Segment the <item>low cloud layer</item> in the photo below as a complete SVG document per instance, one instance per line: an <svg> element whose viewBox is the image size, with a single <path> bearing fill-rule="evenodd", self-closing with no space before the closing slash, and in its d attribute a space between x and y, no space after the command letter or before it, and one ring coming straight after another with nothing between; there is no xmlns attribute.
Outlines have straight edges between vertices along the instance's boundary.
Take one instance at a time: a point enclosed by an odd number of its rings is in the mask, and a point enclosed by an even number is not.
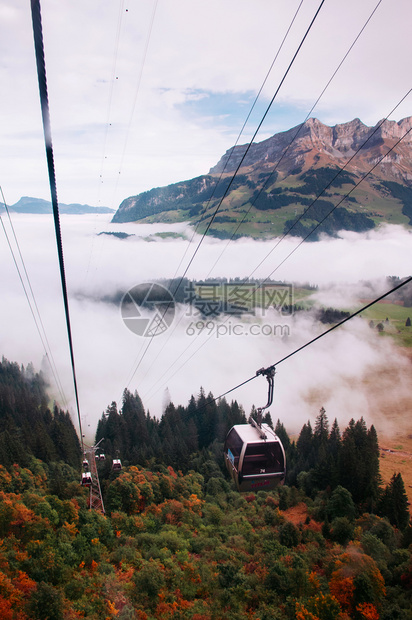
<svg viewBox="0 0 412 620"><path fill-rule="evenodd" d="M119 403L124 387L138 391L152 415L160 415L167 388L174 403L183 405L202 387L217 396L254 375L257 369L277 362L325 329L307 314L284 317L275 312L241 321L235 317L214 321L213 327L221 326L218 338L210 323L201 325L199 317L191 316L186 306L178 306L174 324L165 333L150 340L132 333L121 320L120 306L103 300L140 283L174 276L188 244L187 240L146 241L157 231L172 230L191 237L185 225L111 225L107 216L62 216L62 229L80 402L84 428L92 438L98 418L113 399ZM410 362L388 338L379 338L362 319L356 319L279 365L275 381L275 396L271 414L274 419L280 418L291 432L298 430L307 419L313 419L323 405L332 421L336 416L343 427L351 418L362 417L388 432L393 412L411 409ZM364 235L345 233L341 238L303 245L272 276L281 280L315 284L320 287L314 294L319 303L338 308L354 307L357 298L371 293L363 282L372 280L375 294L383 292L387 275L408 276L405 258L411 252L411 233L399 227L389 226ZM49 216L18 216L13 220L70 410L75 417L73 390L53 228ZM0 254L3 277L3 303L0 309L0 341L2 354L10 360L45 368L44 353L6 243L1 243ZM212 275L243 278L248 276L275 244L242 239L229 245ZM221 242L206 237L187 276L193 279L204 278L224 247ZM263 377L258 377L226 397L237 399L249 413L251 405L262 406L266 403L267 385ZM297 240L284 240L254 276L266 278L296 245ZM123 231L135 235L123 240L98 233L104 231ZM184 265L195 250L193 244L186 254ZM255 334L250 332L250 325L258 326Z"/></svg>

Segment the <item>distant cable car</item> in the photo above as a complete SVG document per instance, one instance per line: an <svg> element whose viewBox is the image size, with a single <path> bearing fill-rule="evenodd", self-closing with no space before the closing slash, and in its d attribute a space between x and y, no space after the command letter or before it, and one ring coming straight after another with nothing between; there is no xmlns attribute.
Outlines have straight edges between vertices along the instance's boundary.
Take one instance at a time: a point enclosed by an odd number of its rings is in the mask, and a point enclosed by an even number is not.
<svg viewBox="0 0 412 620"><path fill-rule="evenodd" d="M87 459L85 457L82 463L83 469L86 471L90 470L89 469L89 463Z"/></svg>
<svg viewBox="0 0 412 620"><path fill-rule="evenodd" d="M269 383L268 403L257 411L257 422L250 417L248 424L236 425L231 428L226 438L224 449L224 456L226 465L239 491L271 490L284 483L286 472L286 460L283 446L279 438L269 425L262 423L262 412L273 403L273 388L275 369L271 367L267 369L261 369L256 373L265 375Z"/></svg>
<svg viewBox="0 0 412 620"><path fill-rule="evenodd" d="M86 472L82 474L81 483L82 486L89 486L89 488L92 484L92 479L91 472Z"/></svg>
<svg viewBox="0 0 412 620"><path fill-rule="evenodd" d="M100 453L99 458L100 461L104 461L105 459L105 455L104 453Z"/></svg>
<svg viewBox="0 0 412 620"><path fill-rule="evenodd" d="M119 459L113 459L112 466L112 470L115 471L120 471L122 468L121 460Z"/></svg>

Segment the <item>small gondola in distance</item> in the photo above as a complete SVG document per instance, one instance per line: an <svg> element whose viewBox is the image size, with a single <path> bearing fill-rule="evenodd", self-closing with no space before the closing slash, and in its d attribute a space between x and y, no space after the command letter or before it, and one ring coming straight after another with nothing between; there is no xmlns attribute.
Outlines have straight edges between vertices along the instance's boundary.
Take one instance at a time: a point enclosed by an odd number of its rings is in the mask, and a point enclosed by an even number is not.
<svg viewBox="0 0 412 620"><path fill-rule="evenodd" d="M112 466L112 470L114 471L118 471L122 470L122 467L121 460L117 458L118 459L113 459Z"/></svg>
<svg viewBox="0 0 412 620"><path fill-rule="evenodd" d="M88 472L86 472L82 473L81 481L81 485L84 486L88 487L92 486L92 476L90 471Z"/></svg>

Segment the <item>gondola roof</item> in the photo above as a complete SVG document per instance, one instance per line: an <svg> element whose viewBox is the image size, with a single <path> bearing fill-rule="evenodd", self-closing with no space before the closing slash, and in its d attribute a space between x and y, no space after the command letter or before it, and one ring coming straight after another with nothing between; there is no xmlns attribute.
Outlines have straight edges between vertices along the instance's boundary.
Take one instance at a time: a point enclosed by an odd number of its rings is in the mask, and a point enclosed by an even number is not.
<svg viewBox="0 0 412 620"><path fill-rule="evenodd" d="M232 427L236 431L243 443L260 443L266 440L263 440L259 432L255 427L250 424L242 424L240 425L236 425ZM261 429L266 435L267 440L272 441L279 440L276 434L271 427L267 424L262 423Z"/></svg>

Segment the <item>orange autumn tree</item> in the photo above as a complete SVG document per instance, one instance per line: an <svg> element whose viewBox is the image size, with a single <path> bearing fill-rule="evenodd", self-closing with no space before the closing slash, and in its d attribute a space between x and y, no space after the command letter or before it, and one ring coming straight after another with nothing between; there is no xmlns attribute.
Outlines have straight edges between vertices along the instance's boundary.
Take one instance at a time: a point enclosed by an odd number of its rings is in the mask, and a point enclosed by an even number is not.
<svg viewBox="0 0 412 620"><path fill-rule="evenodd" d="M26 602L29 598L32 591L36 588L36 584L33 580L29 579L27 575L20 570L17 577L12 581L9 577L0 571L0 618L3 620L29 620L24 610Z"/></svg>
<svg viewBox="0 0 412 620"><path fill-rule="evenodd" d="M311 597L303 604L297 601L296 604L296 616L297 620L333 620L338 619L341 615L341 608L339 602L333 595L320 593Z"/></svg>
<svg viewBox="0 0 412 620"><path fill-rule="evenodd" d="M379 620L379 614L375 606L370 603L362 603L356 606L356 610L359 614L362 620Z"/></svg>
<svg viewBox="0 0 412 620"><path fill-rule="evenodd" d="M374 560L369 556L363 553L357 545L349 545L345 551L336 560L329 584L330 593L337 599L343 612L351 615L357 610L360 614L363 609L368 613L372 614L371 619L372 620L374 611L378 608L386 594L384 580ZM373 607L361 607L369 604ZM361 619L369 616L360 615Z"/></svg>
<svg viewBox="0 0 412 620"><path fill-rule="evenodd" d="M199 497L202 492L202 478L199 474L191 473L184 475L180 472L176 472L170 467L160 472L154 472L135 466L131 466L110 483L107 493L106 506L109 512L122 512L128 515L134 515L142 513L152 504L157 505L168 500L182 501L182 498ZM196 503L194 499L191 503Z"/></svg>

